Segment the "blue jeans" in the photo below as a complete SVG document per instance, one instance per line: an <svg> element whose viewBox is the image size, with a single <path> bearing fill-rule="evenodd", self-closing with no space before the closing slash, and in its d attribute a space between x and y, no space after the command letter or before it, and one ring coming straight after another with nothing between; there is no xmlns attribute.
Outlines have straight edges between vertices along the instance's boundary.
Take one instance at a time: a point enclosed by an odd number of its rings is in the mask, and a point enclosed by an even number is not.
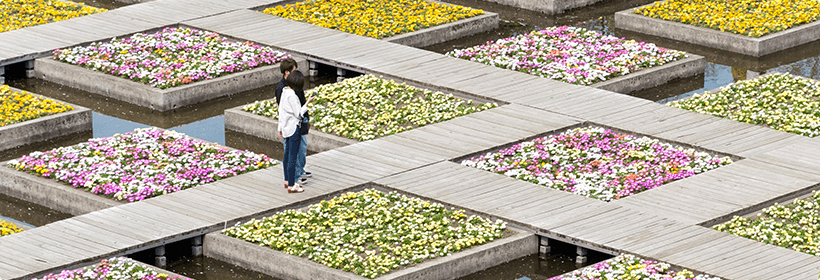
<svg viewBox="0 0 820 280"><path fill-rule="evenodd" d="M307 140L306 142L307 135L301 135L301 140L298 151L296 163L295 174L295 178L300 178L305 172L304 168L306 164Z"/></svg>
<svg viewBox="0 0 820 280"><path fill-rule="evenodd" d="M296 160L296 164L294 172L294 177L297 181L305 172L304 168L306 164L307 135L301 135L301 139ZM286 140L283 143L284 150L287 151L288 144ZM298 130L294 135L299 134ZM285 161L283 158L283 163Z"/></svg>
<svg viewBox="0 0 820 280"><path fill-rule="evenodd" d="M295 172L297 159L298 149L300 145L301 140L301 136L297 130L293 135L284 139L285 145L283 163L285 182L286 180L289 186L293 186L295 182Z"/></svg>

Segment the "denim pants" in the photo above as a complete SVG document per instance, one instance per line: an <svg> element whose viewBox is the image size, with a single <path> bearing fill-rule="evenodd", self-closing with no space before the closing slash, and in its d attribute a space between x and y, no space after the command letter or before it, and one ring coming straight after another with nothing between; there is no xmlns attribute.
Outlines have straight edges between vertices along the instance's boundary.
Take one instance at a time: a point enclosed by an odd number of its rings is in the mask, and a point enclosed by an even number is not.
<svg viewBox="0 0 820 280"><path fill-rule="evenodd" d="M301 135L301 140L298 151L295 170L295 178L297 179L301 177L305 172L304 168L306 164L306 156L307 140L306 142L307 135Z"/></svg>
<svg viewBox="0 0 820 280"><path fill-rule="evenodd" d="M284 174L285 179L289 186L293 186L295 182L295 172L298 152L302 136L301 136L297 130L293 135L284 139L285 145L283 162Z"/></svg>
<svg viewBox="0 0 820 280"><path fill-rule="evenodd" d="M304 168L306 164L306 161L307 135L301 135L301 139L298 151L294 173L294 177L297 181L305 172ZM283 141L283 146L286 152L288 145L287 141ZM296 134L300 133L297 130ZM284 163L284 158L283 161Z"/></svg>

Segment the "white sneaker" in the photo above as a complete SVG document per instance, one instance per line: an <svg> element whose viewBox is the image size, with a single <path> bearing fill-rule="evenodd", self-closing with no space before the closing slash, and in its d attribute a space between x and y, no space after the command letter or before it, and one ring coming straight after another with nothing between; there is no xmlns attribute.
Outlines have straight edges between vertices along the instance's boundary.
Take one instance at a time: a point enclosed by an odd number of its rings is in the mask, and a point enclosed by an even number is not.
<svg viewBox="0 0 820 280"><path fill-rule="evenodd" d="M308 178L312 177L312 173L307 171L306 171L300 176L303 178Z"/></svg>

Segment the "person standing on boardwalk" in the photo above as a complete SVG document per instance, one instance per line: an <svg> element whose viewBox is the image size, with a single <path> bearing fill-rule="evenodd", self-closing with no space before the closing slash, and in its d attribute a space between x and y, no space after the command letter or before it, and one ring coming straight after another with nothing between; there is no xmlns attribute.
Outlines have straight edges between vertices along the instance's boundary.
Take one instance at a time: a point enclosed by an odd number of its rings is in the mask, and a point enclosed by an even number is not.
<svg viewBox="0 0 820 280"><path fill-rule="evenodd" d="M302 184L306 183L308 178L312 176L312 173L304 169L306 163L307 141L307 136L300 133L301 137L301 140L297 157L297 162L295 172L295 178ZM288 58L280 62L280 70L283 75L283 77L277 85L275 91L275 95L277 104L280 104L280 98L282 91L286 86L286 80L289 74L297 69L298 65L293 58ZM296 94L302 106L306 104L306 99L303 90L295 90ZM302 125L309 125L309 112L306 112L302 120L304 124Z"/></svg>
<svg viewBox="0 0 820 280"><path fill-rule="evenodd" d="M286 183L284 188L287 188L289 193L300 192L304 191L300 183L296 182L295 172L298 150L302 137L299 132L299 127L302 117L307 110L307 104L315 98L313 97L308 98L303 106L300 101L295 92L297 90L302 90L304 83L304 77L302 73L298 71L292 71L286 79L286 87L282 89L278 110L278 132L285 142L285 153L283 161L284 175Z"/></svg>

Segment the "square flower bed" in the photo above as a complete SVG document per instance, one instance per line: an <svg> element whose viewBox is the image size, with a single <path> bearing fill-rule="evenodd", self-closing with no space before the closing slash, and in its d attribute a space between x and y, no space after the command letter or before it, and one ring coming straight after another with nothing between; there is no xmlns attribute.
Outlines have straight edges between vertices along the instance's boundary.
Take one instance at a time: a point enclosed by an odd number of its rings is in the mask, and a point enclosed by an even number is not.
<svg viewBox="0 0 820 280"><path fill-rule="evenodd" d="M4 0L0 2L0 32L8 31L52 22L64 20L96 13L104 12L107 10L93 7L86 6L82 3L77 3L69 1L41 0Z"/></svg>
<svg viewBox="0 0 820 280"><path fill-rule="evenodd" d="M820 256L820 238L817 234L820 228L820 192L815 191L809 198L801 199L795 199L791 204L783 205L776 203L772 206L764 209L754 218L736 216L728 222L713 226L714 229L765 243L774 245L813 255Z"/></svg>
<svg viewBox="0 0 820 280"><path fill-rule="evenodd" d="M472 61L578 85L588 85L628 74L646 68L662 65L685 58L686 54L682 52L660 48L653 44L620 38L577 27L561 26L539 30L509 38L504 38L473 47L451 51L446 54L453 57L466 59Z"/></svg>
<svg viewBox="0 0 820 280"><path fill-rule="evenodd" d="M145 280L175 280L179 279L192 280L189 278L177 275L173 276L158 272L153 268L130 259L122 257L114 257L116 258L104 259L97 264L74 270L64 270L58 274L49 274L41 278L36 278L31 280L70 280L74 279L93 280L116 279Z"/></svg>
<svg viewBox="0 0 820 280"><path fill-rule="evenodd" d="M506 224L499 220L495 222L475 216L466 216L463 210L450 210L439 204L405 196L394 192L386 193L371 189L356 192L349 192L311 206L304 210L288 210L270 217L255 220L223 230L225 235L251 242L293 255L300 256L331 267L373 278L404 266L456 252L504 237Z"/></svg>
<svg viewBox="0 0 820 280"><path fill-rule="evenodd" d="M257 154L247 151L233 151L215 144L191 138L181 133L155 128L146 128L123 134L116 134L112 137L96 138L74 146L58 148L43 152L36 152L8 162L10 168L51 179L98 194L102 194L113 198L118 201L126 200L131 202L178 191L224 178L272 166L279 162L261 154Z"/></svg>
<svg viewBox="0 0 820 280"><path fill-rule="evenodd" d="M549 280L588 280L611 279L641 279L696 280L721 280L721 278L701 274L697 275L687 270L676 272L670 269L670 265L666 263L642 259L633 255L623 254L612 259L605 261L577 270L561 276L549 278Z"/></svg>
<svg viewBox="0 0 820 280"><path fill-rule="evenodd" d="M318 86L304 94L308 95L318 91L317 99L312 102L310 107L312 125L322 131L361 141L372 139L451 119L460 116L496 107L495 103L474 103L469 100L462 100L449 94L421 89L370 75L363 75L358 77L347 79L342 82ZM258 101L243 107L244 111L276 119L278 107L275 101Z"/></svg>
<svg viewBox="0 0 820 280"><path fill-rule="evenodd" d="M702 27L753 37L759 37L772 33L784 30L799 25L815 21L820 18L820 2L812 0L789 0L785 1L755 0L722 1L717 0L664 0L641 8L634 11L635 14Z"/></svg>
<svg viewBox="0 0 820 280"><path fill-rule="evenodd" d="M384 0L378 1L356 0L349 1L335 0L311 0L265 9L264 13L299 21L354 34L379 39L410 32L484 14L484 11L461 6L421 0Z"/></svg>
<svg viewBox="0 0 820 280"><path fill-rule="evenodd" d="M0 236L4 236L9 235L20 232L23 230L19 228L15 225L15 224L1 220L0 221Z"/></svg>
<svg viewBox="0 0 820 280"><path fill-rule="evenodd" d="M661 142L656 139L619 133L601 127L585 127L570 130L559 134L532 140L516 144L509 148L464 160L461 164L480 169L490 171L537 184L608 202L651 189L672 181L688 177L732 163L729 157L720 157L692 149Z"/></svg>
<svg viewBox="0 0 820 280"><path fill-rule="evenodd" d="M756 125L762 125L778 130L810 137L820 135L820 82L785 74L776 73L767 75L751 80L739 81L722 88L718 91L697 94L687 99L668 103L670 106Z"/></svg>
<svg viewBox="0 0 820 280"><path fill-rule="evenodd" d="M199 81L206 80L258 67L275 64L289 57L288 54L248 42L241 43L228 40L216 33L194 29L168 27L159 32L152 34L137 33L128 38L119 39L115 38L108 42L100 42L68 49L57 49L53 51L54 59L71 64L78 65L152 86L161 89L166 89Z"/></svg>
<svg viewBox="0 0 820 280"><path fill-rule="evenodd" d="M2 104L0 108L0 127L59 113L73 110L73 107L55 100L42 97L23 91L13 91L7 84L0 86L0 100Z"/></svg>

